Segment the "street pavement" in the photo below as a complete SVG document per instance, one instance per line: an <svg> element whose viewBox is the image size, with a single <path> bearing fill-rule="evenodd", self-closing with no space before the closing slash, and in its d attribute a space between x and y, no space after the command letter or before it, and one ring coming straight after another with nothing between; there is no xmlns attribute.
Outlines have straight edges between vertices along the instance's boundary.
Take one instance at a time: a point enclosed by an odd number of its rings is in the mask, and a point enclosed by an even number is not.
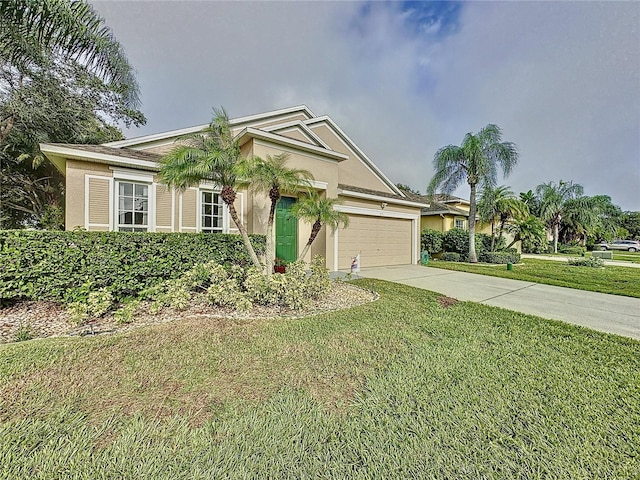
<svg viewBox="0 0 640 480"><path fill-rule="evenodd" d="M418 265L395 266L362 268L358 275L362 277L382 279L432 291L460 300L475 302L579 325L603 332L616 334L640 340L640 299L547 285L490 276L453 271Z"/></svg>

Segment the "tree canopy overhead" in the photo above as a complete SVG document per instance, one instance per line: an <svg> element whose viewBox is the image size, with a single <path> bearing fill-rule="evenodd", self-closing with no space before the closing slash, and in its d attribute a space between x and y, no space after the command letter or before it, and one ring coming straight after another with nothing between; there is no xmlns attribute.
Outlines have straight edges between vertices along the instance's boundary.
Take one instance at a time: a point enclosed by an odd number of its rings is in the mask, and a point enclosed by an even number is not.
<svg viewBox="0 0 640 480"><path fill-rule="evenodd" d="M3 0L0 4L0 140L0 227L41 226L48 207L61 208L63 183L60 173L44 160L39 150L39 143L100 143L123 138L117 124L142 126L146 120L140 110L139 87L133 70L120 45L102 19L86 1L52 0Z"/></svg>

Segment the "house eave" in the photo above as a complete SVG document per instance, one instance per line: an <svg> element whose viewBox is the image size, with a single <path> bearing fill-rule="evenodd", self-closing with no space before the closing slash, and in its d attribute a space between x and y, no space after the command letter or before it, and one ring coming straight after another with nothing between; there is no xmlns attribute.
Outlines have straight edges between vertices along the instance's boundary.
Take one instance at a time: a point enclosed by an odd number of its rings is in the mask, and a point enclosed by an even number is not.
<svg viewBox="0 0 640 480"><path fill-rule="evenodd" d="M257 139L278 145L289 147L298 150L304 151L328 158L335 161L340 162L347 160L349 157L344 154L312 145L304 142L250 127L246 127L236 135L236 139L239 145L242 145L251 139Z"/></svg>
<svg viewBox="0 0 640 480"><path fill-rule="evenodd" d="M359 192L354 191L346 189L338 189L338 194L344 196L362 199L371 200L398 205L422 208L428 207L428 204L426 204L390 197Z"/></svg>
<svg viewBox="0 0 640 480"><path fill-rule="evenodd" d="M151 161L122 157L72 148L49 144L40 144L41 151L64 173L64 166L66 163L66 159L81 160L128 168L134 167L145 170L158 171L159 168L157 163Z"/></svg>

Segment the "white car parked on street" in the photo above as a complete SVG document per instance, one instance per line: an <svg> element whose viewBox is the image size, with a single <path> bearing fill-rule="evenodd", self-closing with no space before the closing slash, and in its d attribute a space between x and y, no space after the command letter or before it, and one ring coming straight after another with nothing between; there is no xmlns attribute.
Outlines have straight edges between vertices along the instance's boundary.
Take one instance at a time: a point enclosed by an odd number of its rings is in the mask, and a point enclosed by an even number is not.
<svg viewBox="0 0 640 480"><path fill-rule="evenodd" d="M626 250L631 252L635 252L640 251L640 242L632 240L615 240L617 241L606 243L608 242L602 242L598 245L601 249L606 250Z"/></svg>

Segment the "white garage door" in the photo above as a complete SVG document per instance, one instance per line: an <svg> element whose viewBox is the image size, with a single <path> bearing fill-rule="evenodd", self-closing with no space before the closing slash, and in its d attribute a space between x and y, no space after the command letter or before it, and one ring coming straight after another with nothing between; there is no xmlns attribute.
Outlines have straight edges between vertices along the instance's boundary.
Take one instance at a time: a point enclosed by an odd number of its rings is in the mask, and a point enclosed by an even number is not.
<svg viewBox="0 0 640 480"><path fill-rule="evenodd" d="M412 220L350 214L348 227L338 231L338 269L348 269L351 265L351 259L360 252L361 258L361 267L367 267L408 264L412 263Z"/></svg>

